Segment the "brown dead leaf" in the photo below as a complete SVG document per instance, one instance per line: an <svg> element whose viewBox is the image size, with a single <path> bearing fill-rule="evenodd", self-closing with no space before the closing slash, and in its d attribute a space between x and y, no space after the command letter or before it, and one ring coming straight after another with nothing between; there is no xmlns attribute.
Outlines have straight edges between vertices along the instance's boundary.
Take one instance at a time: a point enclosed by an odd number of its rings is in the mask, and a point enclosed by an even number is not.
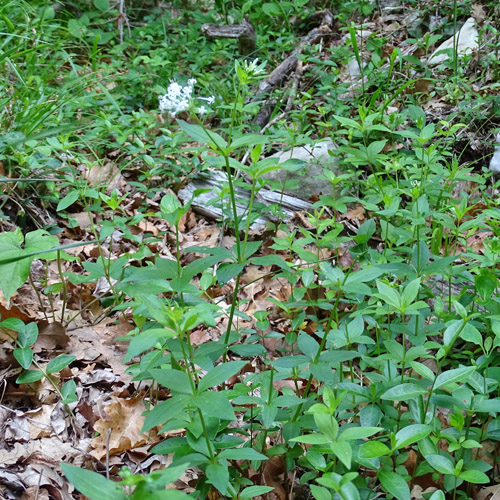
<svg viewBox="0 0 500 500"><path fill-rule="evenodd" d="M338 218L341 220L349 220L355 222L361 222L365 220L365 208L361 205L359 205L349 210L344 214L343 214Z"/></svg>
<svg viewBox="0 0 500 500"><path fill-rule="evenodd" d="M100 336L104 345L112 346L117 344L116 339L127 335L135 328L131 325L122 317L117 322L113 319L108 318L102 322L98 324L93 326L94 331ZM125 342L121 345L126 346Z"/></svg>
<svg viewBox="0 0 500 500"><path fill-rule="evenodd" d="M77 219L78 223L78 227L81 229L87 229L91 227L93 222L93 215L92 213L84 212L80 212L76 213L71 213L71 218ZM77 250L80 247L76 247ZM75 249L71 249L69 250L73 250ZM74 255L76 254L71 254Z"/></svg>
<svg viewBox="0 0 500 500"><path fill-rule="evenodd" d="M19 500L50 500L49 494L48 490L44 488L39 488L37 484L36 486L32 486L26 489L21 496Z"/></svg>
<svg viewBox="0 0 500 500"><path fill-rule="evenodd" d="M57 349L64 349L68 346L69 338L64 327L58 322L49 322L45 320L38 321L39 335L33 349L36 354L43 351L53 351Z"/></svg>
<svg viewBox="0 0 500 500"><path fill-rule="evenodd" d="M125 182L117 166L112 162L108 162L103 165L97 164L93 164L91 168L85 172L85 176L91 186L95 187L102 186L107 186L106 190L109 195L114 189L118 189Z"/></svg>
<svg viewBox="0 0 500 500"><path fill-rule="evenodd" d="M286 472L284 460L281 456L275 456L266 462L263 473L263 484L274 487L274 491L269 496L275 500L288 500L288 495L287 491L284 487L285 476Z"/></svg>
<svg viewBox="0 0 500 500"><path fill-rule="evenodd" d="M70 335L70 346L67 353L75 355L78 360L92 362L97 362L109 365L112 369L114 373L120 377L120 381L126 385L131 381L132 377L124 372L127 368L123 361L125 346L122 347L116 342L109 346L104 344L103 340L97 331L91 327L84 327L71 330Z"/></svg>
<svg viewBox="0 0 500 500"><path fill-rule="evenodd" d="M482 488L480 490L478 493L477 498L476 500L500 500L500 484L495 484L497 485L494 485Z"/></svg>
<svg viewBox="0 0 500 500"><path fill-rule="evenodd" d="M110 431L109 442L109 455L115 455L123 451L136 448L146 443L153 444L156 440L156 431L151 431L148 433L142 433L141 430L145 419L142 415L146 409L144 402L144 393L140 393L137 397L128 400L116 398L104 409L109 418L98 420L94 426L95 431L99 432L99 436L93 439L92 444L94 450L89 453L97 459L103 459L106 453L108 434Z"/></svg>
<svg viewBox="0 0 500 500"><path fill-rule="evenodd" d="M10 450L4 449L0 449L0 464L4 465L29 461L32 457L39 456L43 456L44 460L55 465L62 461L70 461L75 465L81 465L84 459L83 455L88 449L90 445L90 439L83 439L79 441L76 449L72 444L63 441L57 437L48 437L35 440L25 443L15 442Z"/></svg>
<svg viewBox="0 0 500 500"><path fill-rule="evenodd" d="M46 404L48 405L43 405L39 408L35 410L30 410L25 413L29 427L30 439L33 440L45 437L50 437L53 433L51 422L51 416L56 404Z"/></svg>
<svg viewBox="0 0 500 500"><path fill-rule="evenodd" d="M487 18L488 17L486 12L485 11L485 7L479 3L473 3L471 6L471 16L475 19L478 24L482 24Z"/></svg>

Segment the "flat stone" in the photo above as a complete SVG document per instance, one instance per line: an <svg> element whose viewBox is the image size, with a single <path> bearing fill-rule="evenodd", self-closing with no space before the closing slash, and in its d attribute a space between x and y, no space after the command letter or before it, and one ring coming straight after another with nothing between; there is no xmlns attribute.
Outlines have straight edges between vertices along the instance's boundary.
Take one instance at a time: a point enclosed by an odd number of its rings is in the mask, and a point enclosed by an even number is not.
<svg viewBox="0 0 500 500"><path fill-rule="evenodd" d="M291 171L284 168L279 170L267 173L263 176L270 181L279 181L282 186L286 179L287 186L283 191L284 194L296 197L303 200L309 200L314 195L329 195L333 194L332 183L324 177L323 170L328 169L334 172L336 171L337 159L330 155L328 151L334 151L337 147L330 138L318 142L310 146L298 146L286 151L279 152L270 157L279 159L278 165L290 159L296 160L295 166L300 166L300 161L304 162L302 167L295 171ZM274 189L280 191L279 187L273 186ZM292 188L294 184L297 188ZM290 188L287 184L291 184Z"/></svg>
<svg viewBox="0 0 500 500"><path fill-rule="evenodd" d="M435 66L449 59L449 55L440 51L448 49L453 49L455 45L459 56L471 53L478 48L478 41L479 35L474 18L470 17L456 34L459 40L455 41L455 36L453 36L441 44L428 59L428 65Z"/></svg>
<svg viewBox="0 0 500 500"><path fill-rule="evenodd" d="M498 133L496 137L496 145L494 153L490 160L489 169L491 171L497 174L500 173L500 133Z"/></svg>

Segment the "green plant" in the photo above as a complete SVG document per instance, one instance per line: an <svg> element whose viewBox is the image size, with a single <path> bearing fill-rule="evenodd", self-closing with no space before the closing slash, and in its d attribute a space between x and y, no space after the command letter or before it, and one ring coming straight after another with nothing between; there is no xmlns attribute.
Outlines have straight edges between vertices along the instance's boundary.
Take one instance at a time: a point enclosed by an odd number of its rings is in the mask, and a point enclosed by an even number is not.
<svg viewBox="0 0 500 500"><path fill-rule="evenodd" d="M28 384L39 381L44 378L50 383L60 398L62 404L67 405L78 400L76 393L76 383L71 379L66 382L60 387L53 375L59 372L68 366L76 357L72 355L62 354L53 359L44 367L37 361L34 358L32 347L38 339L38 328L35 322L26 324L17 318L9 318L0 322L0 328L4 334L8 336L18 346L13 350L13 354L16 360L24 371L16 378L16 383L21 384ZM36 366L36 370L30 369L32 364ZM11 333L16 331L17 335Z"/></svg>

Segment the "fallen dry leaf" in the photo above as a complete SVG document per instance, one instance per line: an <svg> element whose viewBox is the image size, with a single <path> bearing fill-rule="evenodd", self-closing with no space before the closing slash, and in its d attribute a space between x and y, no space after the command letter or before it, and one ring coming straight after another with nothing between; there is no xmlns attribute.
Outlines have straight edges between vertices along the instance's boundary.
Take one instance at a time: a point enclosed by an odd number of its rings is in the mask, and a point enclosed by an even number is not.
<svg viewBox="0 0 500 500"><path fill-rule="evenodd" d="M156 431L151 431L148 433L141 433L145 418L142 415L146 409L144 402L144 393L140 393L136 398L128 399L112 398L114 399L105 409L108 418L98 420L94 425L95 430L100 435L93 439L92 444L93 450L89 453L96 458L101 459L106 456L106 450L108 446L108 433L109 435L109 455L115 455L123 451L134 449L146 443L153 444L156 440Z"/></svg>

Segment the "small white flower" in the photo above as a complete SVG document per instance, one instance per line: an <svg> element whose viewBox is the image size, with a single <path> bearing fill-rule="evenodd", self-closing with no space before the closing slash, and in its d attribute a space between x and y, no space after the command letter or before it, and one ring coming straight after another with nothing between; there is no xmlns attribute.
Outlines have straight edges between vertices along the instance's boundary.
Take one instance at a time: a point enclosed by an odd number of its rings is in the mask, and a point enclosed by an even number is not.
<svg viewBox="0 0 500 500"><path fill-rule="evenodd" d="M207 109L203 105L201 106L197 109L197 113L201 115L202 115L207 113Z"/></svg>
<svg viewBox="0 0 500 500"><path fill-rule="evenodd" d="M259 63L259 58L255 58L252 62L244 61L243 66L244 69L247 74L255 76L263 72L267 62L263 62L260 66L258 63Z"/></svg>
<svg viewBox="0 0 500 500"><path fill-rule="evenodd" d="M160 112L167 112L174 118L176 114L189 110L191 102L193 98L194 85L198 81L194 78L190 78L184 87L173 80L168 86L166 95L159 96L159 108ZM207 101L210 105L216 100L211 96L207 98L198 98ZM201 114L208 112L205 107L201 106L198 111Z"/></svg>
<svg viewBox="0 0 500 500"><path fill-rule="evenodd" d="M207 102L209 104L213 104L215 102L215 98L214 96L211 96L207 97L198 97L199 100L203 100Z"/></svg>

